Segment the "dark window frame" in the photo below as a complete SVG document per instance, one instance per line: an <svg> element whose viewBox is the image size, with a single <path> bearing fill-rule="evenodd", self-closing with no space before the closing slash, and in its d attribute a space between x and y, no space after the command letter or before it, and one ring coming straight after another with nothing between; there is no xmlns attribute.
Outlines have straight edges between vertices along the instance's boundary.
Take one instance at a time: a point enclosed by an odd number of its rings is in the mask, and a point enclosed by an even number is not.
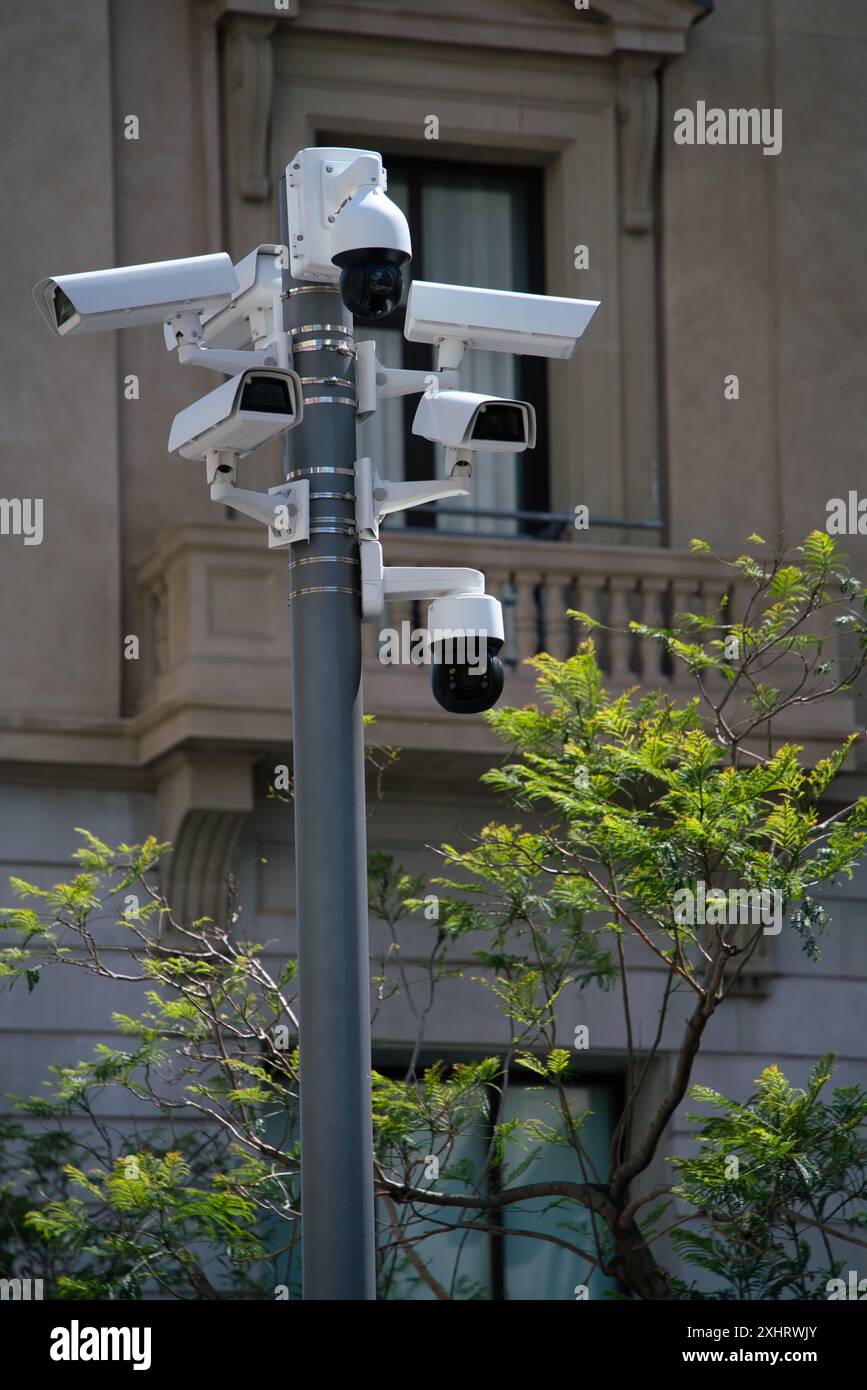
<svg viewBox="0 0 867 1390"><path fill-rule="evenodd" d="M467 181L489 177L510 181L523 188L527 218L526 260L527 292L545 294L544 171L542 166L436 158L388 151L387 145L382 151L383 164L391 176L406 181L410 227L413 243L412 278L425 279L422 203L422 188L425 175L442 175ZM518 466L518 513L548 513L551 503L548 421L548 372L545 358L516 355L518 395L535 406L537 427L536 445ZM433 476L433 444L412 433L411 427L418 397L404 397L404 463L406 480L419 480ZM412 370L433 371L434 360L432 346L403 340L402 366ZM413 509L404 514L404 526L436 530L436 504ZM519 517L515 539L528 539L551 535L550 522ZM404 303L381 326L399 329L402 335L405 321Z"/></svg>
<svg viewBox="0 0 867 1390"><path fill-rule="evenodd" d="M489 1213L488 1224L504 1234L488 1233L488 1261L490 1285L490 1301L507 1301L506 1266L506 1241L508 1237L501 1211ZM576 1085L604 1085L610 1089L614 1101L616 1114L620 1114L625 1100L625 1075L619 1070L586 1073L570 1078L570 1083ZM402 1081L406 1079L408 1060L406 1065L400 1065L399 1055L389 1049L387 1058L380 1062L374 1050L373 1069L391 1080ZM484 1129L486 1142L491 1140L502 1109L503 1096L500 1090L488 1086L488 1103ZM527 1071L512 1063L508 1069L508 1088L530 1085L542 1087L546 1084L536 1076L530 1084ZM445 1059L448 1063L478 1061L490 1054L468 1050L459 1054L449 1054ZM494 1162L489 1171L489 1192L500 1191L501 1167ZM434 1053L417 1058L414 1075L418 1076L435 1060Z"/></svg>

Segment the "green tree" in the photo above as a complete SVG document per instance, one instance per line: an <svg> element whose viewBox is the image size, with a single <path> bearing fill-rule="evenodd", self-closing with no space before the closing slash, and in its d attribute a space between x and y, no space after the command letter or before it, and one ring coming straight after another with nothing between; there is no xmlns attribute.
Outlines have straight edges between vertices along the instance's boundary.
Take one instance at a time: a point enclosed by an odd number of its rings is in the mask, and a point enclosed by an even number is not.
<svg viewBox="0 0 867 1390"><path fill-rule="evenodd" d="M837 1273L839 1241L863 1245L865 1093L849 1088L822 1100L832 1063L823 1061L802 1094L771 1068L742 1104L699 1090L715 1112L695 1121L696 1157L676 1162L673 1182L641 1189L672 1118L689 1093L694 1064L713 1016L731 994L770 924L798 933L807 958L816 959L829 922L816 890L853 873L867 839L867 799L830 811L828 793L856 742L855 733L814 766L782 734L789 713L851 690L865 666L867 602L832 538L816 532L791 554L770 551L760 538L727 568L732 582L717 612L676 614L666 629L632 624L634 637L657 643L695 681L696 697L681 703L657 691L607 694L591 635L567 661L536 657L540 706L492 711L488 719L511 752L487 777L522 821L489 825L471 848L442 847L442 874L428 886L379 855L370 860L371 908L388 923L394 948L374 967L379 998L404 989L419 1024L414 1055L402 1081L374 1074L375 1176L383 1218L379 1254L382 1297L419 1281L438 1298L480 1296L457 1276L443 1286L424 1255L428 1241L459 1232L505 1233L501 1213L542 1201L558 1214L557 1236L541 1232L531 1207L520 1233L558 1243L586 1268L616 1278L627 1296L648 1299L703 1296L671 1275L654 1251L667 1235L690 1264L717 1276L716 1292L738 1297L823 1296L823 1281ZM74 879L46 890L15 879L22 904L3 915L17 941L0 956L0 972L35 989L48 963L74 964L105 978L140 979L151 988L140 1017L117 1017L130 1049L102 1049L97 1061L60 1071L53 1106L107 1084L121 1085L170 1121L193 1114L227 1138L235 1165L190 1192L185 1173L159 1190L176 1194L186 1249L198 1219L205 1244L215 1239L216 1201L240 1249L255 1210L289 1253L298 1238L297 1059L292 962L274 979L263 965L262 948L211 922L177 923L152 882L161 845L111 847L87 834ZM618 991L626 1052L625 1092L605 1167L594 1165L583 1136L589 1113L575 1110L567 1085L579 1063L564 1030L564 1000L585 987ZM504 1018L504 1047L482 1061L418 1068L439 982L455 973L455 943L477 963L476 987L489 993ZM461 1139L480 1132L489 1095L506 1089L515 1064L546 1089L550 1121L507 1119L486 1135L486 1160L473 1168L461 1155ZM69 1171L80 1191L38 1206L23 1224L43 1241L69 1240L69 1227L111 1196L112 1172L105 1167L95 1176ZM657 1036L642 1047L636 1039L629 979L641 954L656 967L659 1000ZM689 1000L668 1088L648 1119L640 1105L676 1001ZM431 891L438 897L425 979L410 981L400 960L400 933L409 916L422 921ZM128 944L130 970L118 971L95 940L91 922L109 911ZM567 1153L572 1178L533 1181L534 1164L551 1144ZM114 906L134 882L146 901L132 918ZM141 1161L148 1174L164 1172L166 1152ZM516 1143L527 1155L509 1172L504 1166ZM697 920L699 885L710 910ZM440 1178L426 1176L433 1155ZM67 1277L76 1280L74 1248Z"/></svg>

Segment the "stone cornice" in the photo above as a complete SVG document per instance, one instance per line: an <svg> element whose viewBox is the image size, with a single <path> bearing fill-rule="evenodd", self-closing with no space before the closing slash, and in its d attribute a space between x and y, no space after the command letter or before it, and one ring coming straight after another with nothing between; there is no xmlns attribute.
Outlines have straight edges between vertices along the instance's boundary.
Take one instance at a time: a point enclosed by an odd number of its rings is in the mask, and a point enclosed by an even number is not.
<svg viewBox="0 0 867 1390"><path fill-rule="evenodd" d="M689 27L708 13L708 6L700 0L592 0L589 11L577 11L562 0L539 0L535 3L504 4L499 0L414 0L412 6L376 0L285 0L284 8L276 8L273 0L200 0L215 23L231 17L266 20L305 31L404 41L605 57L626 51L672 55L683 52Z"/></svg>

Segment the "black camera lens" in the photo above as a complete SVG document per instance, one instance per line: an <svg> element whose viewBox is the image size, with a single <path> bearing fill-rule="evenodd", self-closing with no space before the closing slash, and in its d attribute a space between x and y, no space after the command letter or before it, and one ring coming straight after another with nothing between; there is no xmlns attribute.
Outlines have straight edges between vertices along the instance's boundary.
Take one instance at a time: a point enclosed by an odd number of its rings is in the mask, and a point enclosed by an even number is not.
<svg viewBox="0 0 867 1390"><path fill-rule="evenodd" d="M72 302L60 286L55 286L53 293L53 305L55 317L58 328L62 326L72 318L77 312Z"/></svg>
<svg viewBox="0 0 867 1390"><path fill-rule="evenodd" d="M504 686L504 671L498 652L503 643L489 638L483 669L479 671L479 663L470 664L441 659L448 653L435 647L431 675L432 691L438 703L449 712L469 714L482 712L493 707L502 693Z"/></svg>
<svg viewBox="0 0 867 1390"><path fill-rule="evenodd" d="M399 285L399 277L393 266L377 266L372 270L369 277L369 290L372 297L379 298L393 296Z"/></svg>
<svg viewBox="0 0 867 1390"><path fill-rule="evenodd" d="M472 439L483 441L523 444L525 439L524 412L520 406L502 403L493 403L481 407L473 424Z"/></svg>
<svg viewBox="0 0 867 1390"><path fill-rule="evenodd" d="M244 386L239 409L265 413L288 414L291 408L288 386L285 380L275 377L251 375Z"/></svg>
<svg viewBox="0 0 867 1390"><path fill-rule="evenodd" d="M484 675L476 673L466 666L447 667L448 683L449 689L458 692L459 697L475 698L486 690L488 686L487 666Z"/></svg>
<svg viewBox="0 0 867 1390"><path fill-rule="evenodd" d="M409 258L406 253L380 248L367 248L344 252L335 257L335 264L341 267L340 290L344 305L360 322L377 322L387 317L399 307L403 294L403 275L401 267Z"/></svg>

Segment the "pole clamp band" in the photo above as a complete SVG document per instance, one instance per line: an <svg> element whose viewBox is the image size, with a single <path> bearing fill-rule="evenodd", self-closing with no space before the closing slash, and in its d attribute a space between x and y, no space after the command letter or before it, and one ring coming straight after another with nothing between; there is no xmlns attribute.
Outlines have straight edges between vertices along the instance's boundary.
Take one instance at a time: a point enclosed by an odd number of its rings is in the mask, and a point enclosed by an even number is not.
<svg viewBox="0 0 867 1390"><path fill-rule="evenodd" d="M303 352L322 351L334 351L346 356L352 357L355 353L354 341L333 337L316 338L306 339L293 343L291 351L295 354Z"/></svg>
<svg viewBox="0 0 867 1390"><path fill-rule="evenodd" d="M333 563L340 563L359 566L360 562L358 558L353 556L329 555L321 556L310 556L297 559L290 562L288 568L290 571L300 566L316 564Z"/></svg>
<svg viewBox="0 0 867 1390"><path fill-rule="evenodd" d="M288 597L290 605L293 600L302 595L322 593L345 593L360 599L360 590L342 586L313 586L291 591Z"/></svg>
<svg viewBox="0 0 867 1390"><path fill-rule="evenodd" d="M355 477L355 470L336 466L320 466L292 470L287 475L286 481L290 481L300 477L316 474L324 474L341 475Z"/></svg>
<svg viewBox="0 0 867 1390"><path fill-rule="evenodd" d="M310 323L291 328L287 331L293 336L310 333L338 333L352 338L353 326L340 323Z"/></svg>

